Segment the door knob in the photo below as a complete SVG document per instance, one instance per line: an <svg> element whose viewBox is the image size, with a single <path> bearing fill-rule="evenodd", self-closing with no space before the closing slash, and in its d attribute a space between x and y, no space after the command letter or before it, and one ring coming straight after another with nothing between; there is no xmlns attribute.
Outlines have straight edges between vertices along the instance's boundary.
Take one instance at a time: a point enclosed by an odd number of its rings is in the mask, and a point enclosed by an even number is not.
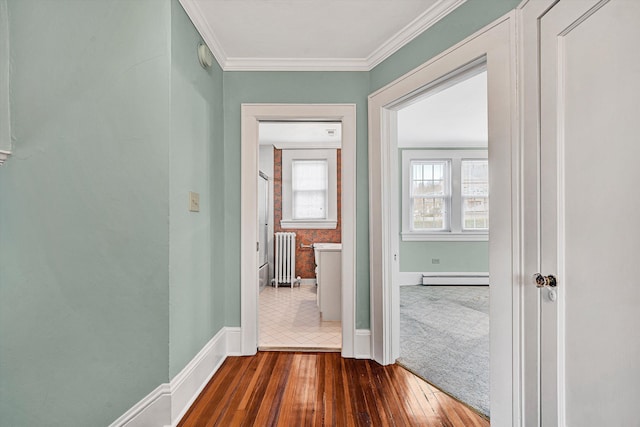
<svg viewBox="0 0 640 427"><path fill-rule="evenodd" d="M539 288L547 287L554 288L557 286L557 280L555 276L553 275L544 276L539 273L535 273L537 274L534 274L533 278L535 285Z"/></svg>

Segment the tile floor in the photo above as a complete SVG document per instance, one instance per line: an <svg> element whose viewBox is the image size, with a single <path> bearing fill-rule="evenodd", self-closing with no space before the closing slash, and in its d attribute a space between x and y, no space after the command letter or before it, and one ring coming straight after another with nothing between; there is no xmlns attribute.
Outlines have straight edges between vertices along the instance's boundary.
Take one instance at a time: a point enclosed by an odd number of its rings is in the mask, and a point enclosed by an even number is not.
<svg viewBox="0 0 640 427"><path fill-rule="evenodd" d="M292 349L335 350L341 348L341 321L322 321L316 302L316 285L303 285L292 288L284 287L276 288L268 286L259 294L259 349Z"/></svg>

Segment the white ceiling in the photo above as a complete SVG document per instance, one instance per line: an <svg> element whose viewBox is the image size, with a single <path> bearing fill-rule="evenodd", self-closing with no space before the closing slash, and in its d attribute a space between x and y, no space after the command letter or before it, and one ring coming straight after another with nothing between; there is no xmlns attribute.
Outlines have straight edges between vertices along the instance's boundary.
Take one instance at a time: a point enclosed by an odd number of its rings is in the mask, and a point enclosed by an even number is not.
<svg viewBox="0 0 640 427"><path fill-rule="evenodd" d="M324 148L340 148L342 139L342 124L339 122L259 122L259 145L272 145L279 149Z"/></svg>
<svg viewBox="0 0 640 427"><path fill-rule="evenodd" d="M224 70L333 70L368 71L467 0L180 0L185 10Z"/></svg>
<svg viewBox="0 0 640 427"><path fill-rule="evenodd" d="M484 71L449 87L443 90L436 88L432 91L426 93L424 98L398 111L397 121L398 131L398 147L484 147L488 146L487 73Z"/></svg>

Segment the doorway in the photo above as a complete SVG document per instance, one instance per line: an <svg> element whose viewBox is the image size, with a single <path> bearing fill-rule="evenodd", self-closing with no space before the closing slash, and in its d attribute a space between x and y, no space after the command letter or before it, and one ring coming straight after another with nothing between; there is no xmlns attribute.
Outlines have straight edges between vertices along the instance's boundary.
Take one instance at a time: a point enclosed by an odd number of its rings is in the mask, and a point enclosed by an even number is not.
<svg viewBox="0 0 640 427"><path fill-rule="evenodd" d="M321 121L342 123L342 141L341 156L342 170L340 190L342 194L341 219L341 293L341 321L342 349L341 354L345 357L354 357L355 323L355 174L356 167L355 160L355 105L351 104L242 104L241 189L241 255L243 262L241 273L241 350L243 355L251 355L257 353L258 343L259 248L258 200L259 130L260 122L316 122Z"/></svg>
<svg viewBox="0 0 640 427"><path fill-rule="evenodd" d="M258 345L260 350L340 351L342 342L341 335L341 235L342 227L341 204L341 169L342 123L330 121L261 121L259 125L259 179L260 270L258 313Z"/></svg>
<svg viewBox="0 0 640 427"><path fill-rule="evenodd" d="M399 286L400 344L398 363L445 392L470 406L485 416L489 417L489 261L488 257L489 233L489 183L487 99L487 79L486 64L481 63L440 83L397 107L397 138L400 188L395 197L400 210L399 221L393 225L392 236L400 236L397 269L394 285Z"/></svg>
<svg viewBox="0 0 640 427"><path fill-rule="evenodd" d="M517 111L515 75L515 27L510 13L447 51L369 96L370 216L371 268L372 350L374 359L383 364L395 363L399 356L400 342L400 291L396 277L399 271L399 240L392 227L399 222L400 210L394 202L394 193L399 188L397 135L397 110L420 95L457 75L461 75L484 63L487 71L488 105L488 160L491 165L489 184L491 189L489 257L490 337L490 409L492 425L512 425L519 417L519 309L520 255L518 207L515 197L519 183L519 150L515 111Z"/></svg>

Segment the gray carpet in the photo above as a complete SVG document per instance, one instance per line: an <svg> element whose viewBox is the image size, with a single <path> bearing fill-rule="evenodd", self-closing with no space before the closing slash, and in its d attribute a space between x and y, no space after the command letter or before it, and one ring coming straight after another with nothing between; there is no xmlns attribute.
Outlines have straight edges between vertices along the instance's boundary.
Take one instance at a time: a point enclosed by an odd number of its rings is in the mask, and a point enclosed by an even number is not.
<svg viewBox="0 0 640 427"><path fill-rule="evenodd" d="M398 362L437 387L469 405L489 417L489 286L400 286L400 357Z"/></svg>

